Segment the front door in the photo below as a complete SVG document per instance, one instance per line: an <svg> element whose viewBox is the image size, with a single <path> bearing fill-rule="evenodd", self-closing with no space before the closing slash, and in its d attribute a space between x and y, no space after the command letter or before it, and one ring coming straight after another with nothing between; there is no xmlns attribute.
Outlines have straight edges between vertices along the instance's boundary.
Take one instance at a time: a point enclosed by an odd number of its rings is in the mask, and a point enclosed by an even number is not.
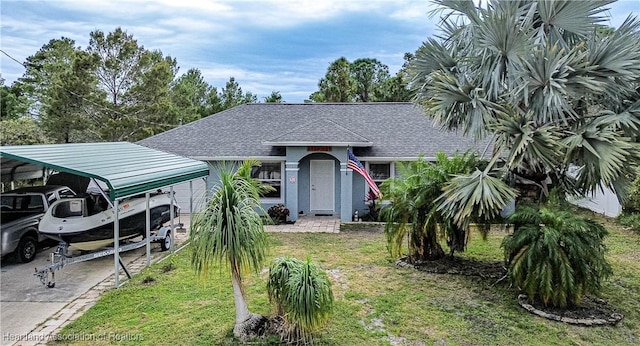
<svg viewBox="0 0 640 346"><path fill-rule="evenodd" d="M334 195L335 193L335 186L334 182L335 178L335 171L334 160L310 160L310 209L314 212L333 212L335 203Z"/></svg>

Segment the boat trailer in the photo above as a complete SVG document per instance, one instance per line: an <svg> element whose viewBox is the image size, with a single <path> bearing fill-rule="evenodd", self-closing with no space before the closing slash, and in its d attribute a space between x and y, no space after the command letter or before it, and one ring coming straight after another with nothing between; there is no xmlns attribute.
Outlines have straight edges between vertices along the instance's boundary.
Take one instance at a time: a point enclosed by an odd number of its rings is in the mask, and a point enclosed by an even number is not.
<svg viewBox="0 0 640 346"><path fill-rule="evenodd" d="M72 257L68 255L69 244L64 242L60 242L55 251L50 254L50 264L39 269L35 268L34 276L37 276L42 284L49 288L55 288L55 271L63 269L67 265L73 264L108 256L115 254L115 248L107 248L86 254ZM172 248L173 239L170 226L162 226L157 232L151 233L150 237L148 241L160 243L162 252ZM134 242L118 246L119 253L134 250L143 247L147 245L147 240L146 238L140 241ZM130 280L131 276L118 253L118 259L120 266ZM180 223L175 225L178 229L184 226Z"/></svg>

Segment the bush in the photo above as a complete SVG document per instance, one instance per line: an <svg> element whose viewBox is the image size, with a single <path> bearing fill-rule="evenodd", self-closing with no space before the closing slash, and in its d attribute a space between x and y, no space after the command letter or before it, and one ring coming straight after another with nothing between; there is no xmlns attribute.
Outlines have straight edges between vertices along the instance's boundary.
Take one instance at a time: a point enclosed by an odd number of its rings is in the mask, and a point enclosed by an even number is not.
<svg viewBox="0 0 640 346"><path fill-rule="evenodd" d="M333 305L333 295L330 282L325 272L308 259L304 262L295 258L276 258L269 271L269 278L267 284L267 289L270 302L275 304L276 313L283 316L286 329L281 337L286 341L295 343L312 341L312 334L327 324Z"/></svg>
<svg viewBox="0 0 640 346"><path fill-rule="evenodd" d="M617 219L618 223L624 226L628 227L637 232L640 232L640 213L624 213L617 217Z"/></svg>
<svg viewBox="0 0 640 346"><path fill-rule="evenodd" d="M640 213L640 174L637 174L636 178L633 182L630 188L628 197L623 206L625 213Z"/></svg>
<svg viewBox="0 0 640 346"><path fill-rule="evenodd" d="M540 299L544 304L559 307L578 305L585 293L596 293L600 290L602 281L612 273L611 267L604 256L606 250L603 240L608 233L604 227L596 222L582 217L570 212L547 208L539 208L528 206L522 206L517 208L515 213L509 217L508 221L514 224L514 233L503 240L502 245L508 265L508 274L511 281L526 293L530 300Z"/></svg>
<svg viewBox="0 0 640 346"><path fill-rule="evenodd" d="M285 205L280 203L273 206L269 208L267 212L268 214L276 224L284 223L287 221L287 217L291 214L290 213L289 209L285 207Z"/></svg>

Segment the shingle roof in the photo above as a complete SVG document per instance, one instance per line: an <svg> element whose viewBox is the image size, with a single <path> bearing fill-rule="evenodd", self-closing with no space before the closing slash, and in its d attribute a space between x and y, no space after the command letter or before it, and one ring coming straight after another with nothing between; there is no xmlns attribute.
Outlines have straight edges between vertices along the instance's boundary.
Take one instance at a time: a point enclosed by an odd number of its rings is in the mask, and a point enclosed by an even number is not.
<svg viewBox="0 0 640 346"><path fill-rule="evenodd" d="M311 122L304 124L268 140L262 143L266 145L314 145L334 143L355 146L371 146L372 142L368 139L342 126L331 120L323 118L312 120Z"/></svg>
<svg viewBox="0 0 640 346"><path fill-rule="evenodd" d="M140 141L139 144L183 156L194 158L255 157L284 156L284 148L266 145L265 142L308 140L316 140L320 142L334 142L347 135L343 142L357 140L371 142L371 146L354 152L369 157L401 158L416 157L421 154L427 157L433 157L438 150L450 154L457 150L465 151L471 147L483 151L487 143L478 143L460 133L446 131L433 124L432 119L424 115L420 108L411 103L309 103L299 104L277 103L257 103L241 105Z"/></svg>

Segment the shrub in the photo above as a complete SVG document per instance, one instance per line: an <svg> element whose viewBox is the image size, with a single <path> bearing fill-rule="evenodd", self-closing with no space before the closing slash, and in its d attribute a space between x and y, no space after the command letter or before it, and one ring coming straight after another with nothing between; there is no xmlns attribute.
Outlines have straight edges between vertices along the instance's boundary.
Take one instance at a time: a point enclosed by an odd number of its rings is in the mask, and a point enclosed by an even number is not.
<svg viewBox="0 0 640 346"><path fill-rule="evenodd" d="M283 223L287 222L287 218L290 214L290 213L289 209L285 207L285 205L280 203L280 204L273 205L273 206L268 209L267 213L272 219L276 224Z"/></svg>
<svg viewBox="0 0 640 346"><path fill-rule="evenodd" d="M640 213L640 174L637 174L635 179L631 185L627 199L623 204L623 208L626 213ZM637 171L640 172L640 169Z"/></svg>
<svg viewBox="0 0 640 346"><path fill-rule="evenodd" d="M313 333L325 326L328 320L333 307L333 295L330 282L325 272L308 259L304 262L297 259L288 257L276 259L270 269L267 287L270 302L274 303L278 314L283 314L286 327L285 334L281 337L287 341L304 342L311 341Z"/></svg>
<svg viewBox="0 0 640 346"><path fill-rule="evenodd" d="M618 223L622 224L624 226L628 227L637 232L640 232L640 213L634 213L630 214L626 213L622 213L617 219Z"/></svg>
<svg viewBox="0 0 640 346"><path fill-rule="evenodd" d="M514 233L503 240L502 245L508 264L508 274L511 281L526 293L530 300L539 299L546 305L561 307L579 304L583 295L587 293L597 293L601 287L601 282L612 273L611 267L604 256L606 250L603 240L608 233L603 226L592 220L586 219L573 213L549 208L539 208L528 206L520 206L507 220L514 224Z"/></svg>
<svg viewBox="0 0 640 346"><path fill-rule="evenodd" d="M275 310L277 315L283 315L286 310L286 289L292 270L301 266L305 263L296 258L290 257L280 257L275 259L269 271L269 276L267 286L267 291L270 303L275 305Z"/></svg>

